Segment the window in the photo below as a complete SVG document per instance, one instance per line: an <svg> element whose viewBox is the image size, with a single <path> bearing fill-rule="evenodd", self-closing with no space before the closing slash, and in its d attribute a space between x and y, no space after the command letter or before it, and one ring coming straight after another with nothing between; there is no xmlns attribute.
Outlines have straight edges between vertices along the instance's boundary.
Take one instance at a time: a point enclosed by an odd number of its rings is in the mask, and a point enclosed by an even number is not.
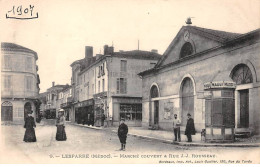
<svg viewBox="0 0 260 167"><path fill-rule="evenodd" d="M4 88L7 89L11 89L11 77L9 74L8 76L4 76Z"/></svg>
<svg viewBox="0 0 260 167"><path fill-rule="evenodd" d="M32 71L32 57L26 57L26 70L31 71Z"/></svg>
<svg viewBox="0 0 260 167"><path fill-rule="evenodd" d="M117 93L124 94L128 93L127 92L127 79L125 78L117 78Z"/></svg>
<svg viewBox="0 0 260 167"><path fill-rule="evenodd" d="M155 68L153 67L157 64L155 63L150 63L150 68Z"/></svg>
<svg viewBox="0 0 260 167"><path fill-rule="evenodd" d="M142 104L120 104L120 118L124 118L126 122L127 121L142 121Z"/></svg>
<svg viewBox="0 0 260 167"><path fill-rule="evenodd" d="M98 92L100 92L100 81L98 81Z"/></svg>
<svg viewBox="0 0 260 167"><path fill-rule="evenodd" d="M89 84L87 87L87 98L89 98Z"/></svg>
<svg viewBox="0 0 260 167"><path fill-rule="evenodd" d="M92 89L94 95L95 93L95 89L94 84L92 84Z"/></svg>
<svg viewBox="0 0 260 167"><path fill-rule="evenodd" d="M159 92L157 86L153 85L155 86L152 86L150 93L151 94L151 98L155 98L159 96Z"/></svg>
<svg viewBox="0 0 260 167"><path fill-rule="evenodd" d="M120 69L121 72L126 72L127 70L127 61L125 60L121 60L121 64Z"/></svg>
<svg viewBox="0 0 260 167"><path fill-rule="evenodd" d="M105 75L105 63L103 63L102 68L101 74L102 76Z"/></svg>
<svg viewBox="0 0 260 167"><path fill-rule="evenodd" d="M9 55L5 55L4 58L4 68L7 69L11 69L12 68L11 65L11 56Z"/></svg>
<svg viewBox="0 0 260 167"><path fill-rule="evenodd" d="M105 82L104 78L103 80L102 78L102 90L104 93Z"/></svg>
<svg viewBox="0 0 260 167"><path fill-rule="evenodd" d="M192 43L187 42L182 46L180 54L180 58L182 58L192 54L193 52L193 48L191 44Z"/></svg>
<svg viewBox="0 0 260 167"><path fill-rule="evenodd" d="M251 71L248 66L247 66L244 64L240 64L236 66L232 71L232 75L231 77L234 82L236 82L237 85L244 84L252 83L253 81L253 79Z"/></svg>
<svg viewBox="0 0 260 167"><path fill-rule="evenodd" d="M26 89L27 91L31 91L33 87L33 83L31 82L33 82L33 78L30 76L26 76Z"/></svg>

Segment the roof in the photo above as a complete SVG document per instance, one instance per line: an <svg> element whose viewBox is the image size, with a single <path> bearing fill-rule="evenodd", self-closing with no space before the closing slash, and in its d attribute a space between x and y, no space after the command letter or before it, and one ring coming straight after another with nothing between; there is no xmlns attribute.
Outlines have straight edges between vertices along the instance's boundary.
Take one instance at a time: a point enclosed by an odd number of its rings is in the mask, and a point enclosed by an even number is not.
<svg viewBox="0 0 260 167"><path fill-rule="evenodd" d="M222 31L208 29L199 27L191 26L182 26L187 28L190 30L194 30L200 33L200 34L219 41L222 41L223 44L218 47L212 48L209 49L195 54L193 56L187 57L185 58L190 58L203 54L208 53L206 52L211 51L228 45L234 43L238 43L243 41L246 40L252 36L259 38L260 34L260 29L257 29L244 34L233 33ZM156 72L160 69L170 65L176 64L186 60L178 60L169 64L166 65L162 67L161 68L160 64L165 58L167 56L167 52L169 52L169 47L165 52L164 54L155 67L145 71L139 73L138 75L143 76L151 73Z"/></svg>
<svg viewBox="0 0 260 167"><path fill-rule="evenodd" d="M34 51L25 47L23 47L23 46L12 43L5 42L1 42L1 50L17 51L25 52L34 54L36 58L37 61L38 57L37 52Z"/></svg>
<svg viewBox="0 0 260 167"><path fill-rule="evenodd" d="M159 60L161 57L161 55L157 53L153 52L137 50L133 50L133 51L114 52L113 53L112 55L101 55L97 60L95 56L94 58L89 61L87 61L83 59L79 60L80 61L76 63L80 64L82 66L81 69L81 74L88 70L88 69L108 56L124 58L141 59L155 60ZM76 61L74 62L75 64L76 62Z"/></svg>
<svg viewBox="0 0 260 167"><path fill-rule="evenodd" d="M133 50L131 51L126 51L118 52L114 52L112 56L119 56L127 58L140 59L148 59L157 60L161 58L161 55L157 53L148 51L137 50Z"/></svg>
<svg viewBox="0 0 260 167"><path fill-rule="evenodd" d="M182 26L192 31L196 31L195 33L199 34L206 37L223 43L224 42L228 40L232 39L242 34L237 33L233 33L229 32L216 30L199 27L193 26Z"/></svg>

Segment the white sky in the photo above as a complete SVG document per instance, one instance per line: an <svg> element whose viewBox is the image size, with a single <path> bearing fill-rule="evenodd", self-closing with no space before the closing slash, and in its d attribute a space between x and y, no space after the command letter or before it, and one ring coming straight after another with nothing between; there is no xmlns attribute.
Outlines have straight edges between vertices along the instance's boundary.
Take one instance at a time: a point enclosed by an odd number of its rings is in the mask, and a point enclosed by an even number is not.
<svg viewBox="0 0 260 167"><path fill-rule="evenodd" d="M39 58L37 62L41 81L40 87L42 93L51 86L53 80L57 84L63 84L70 83L71 73L71 69L70 65L73 61L84 58L85 46L94 46L94 55L102 51L105 44L112 45L112 40L116 51L121 50L133 50L137 49L138 38L140 41L140 50L146 50L157 49L162 55L179 30L185 23L186 17L196 17L192 19L193 25L201 27L232 32L243 33L256 29L260 27L260 0L156 0L63 0L32 0L22 1L0 0L0 8L1 40L5 42L12 42L31 49L37 52ZM23 20L5 19L5 14L11 9L13 5L27 5L29 4L35 5L34 9L39 15L39 19L27 20Z"/></svg>

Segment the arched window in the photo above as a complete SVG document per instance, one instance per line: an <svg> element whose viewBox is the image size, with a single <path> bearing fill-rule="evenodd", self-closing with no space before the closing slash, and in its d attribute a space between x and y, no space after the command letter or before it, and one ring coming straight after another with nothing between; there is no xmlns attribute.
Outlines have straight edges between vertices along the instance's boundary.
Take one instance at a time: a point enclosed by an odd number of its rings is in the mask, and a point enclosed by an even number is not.
<svg viewBox="0 0 260 167"><path fill-rule="evenodd" d="M192 54L193 52L193 48L190 42L187 42L182 46L180 54L180 58L182 58Z"/></svg>
<svg viewBox="0 0 260 167"><path fill-rule="evenodd" d="M186 123L187 115L189 112L194 119L194 89L192 80L189 78L185 78L182 83L182 114L182 125L185 125Z"/></svg>
<svg viewBox="0 0 260 167"><path fill-rule="evenodd" d="M155 98L159 96L159 92L157 86L153 85L151 89L150 95L151 93L151 98Z"/></svg>
<svg viewBox="0 0 260 167"><path fill-rule="evenodd" d="M232 75L231 77L232 79L237 85L244 84L252 83L253 81L253 79L251 71L247 65L243 64L240 64L236 66L232 71Z"/></svg>

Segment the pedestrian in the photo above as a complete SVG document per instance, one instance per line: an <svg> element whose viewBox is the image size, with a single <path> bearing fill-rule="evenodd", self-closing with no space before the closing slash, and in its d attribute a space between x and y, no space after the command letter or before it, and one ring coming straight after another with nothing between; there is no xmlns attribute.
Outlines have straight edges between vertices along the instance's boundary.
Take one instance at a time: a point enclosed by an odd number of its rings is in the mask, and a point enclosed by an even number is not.
<svg viewBox="0 0 260 167"><path fill-rule="evenodd" d="M28 142L36 142L36 137L34 127L36 127L35 120L34 122L34 117L32 115L33 111L29 111L28 114L28 115L25 120L25 123L24 128L26 128L26 129L23 141Z"/></svg>
<svg viewBox="0 0 260 167"><path fill-rule="evenodd" d="M67 137L66 136L65 127L65 123L64 110L62 109L60 109L58 113L58 118L56 120L57 131L56 134L56 140L59 141L66 141Z"/></svg>
<svg viewBox="0 0 260 167"><path fill-rule="evenodd" d="M188 112L187 117L188 117L186 126L185 135L187 136L188 142L192 142L192 136L190 135L195 135L195 131L194 120L192 119L190 114Z"/></svg>
<svg viewBox="0 0 260 167"><path fill-rule="evenodd" d="M181 141L180 130L180 121L177 117L177 114L174 114L173 127L174 134L175 138L175 141L177 141L177 137L179 142Z"/></svg>
<svg viewBox="0 0 260 167"><path fill-rule="evenodd" d="M118 135L121 145L121 149L119 149L124 151L125 150L127 135L128 131L128 127L124 122L124 118L121 118L120 124L118 130Z"/></svg>

